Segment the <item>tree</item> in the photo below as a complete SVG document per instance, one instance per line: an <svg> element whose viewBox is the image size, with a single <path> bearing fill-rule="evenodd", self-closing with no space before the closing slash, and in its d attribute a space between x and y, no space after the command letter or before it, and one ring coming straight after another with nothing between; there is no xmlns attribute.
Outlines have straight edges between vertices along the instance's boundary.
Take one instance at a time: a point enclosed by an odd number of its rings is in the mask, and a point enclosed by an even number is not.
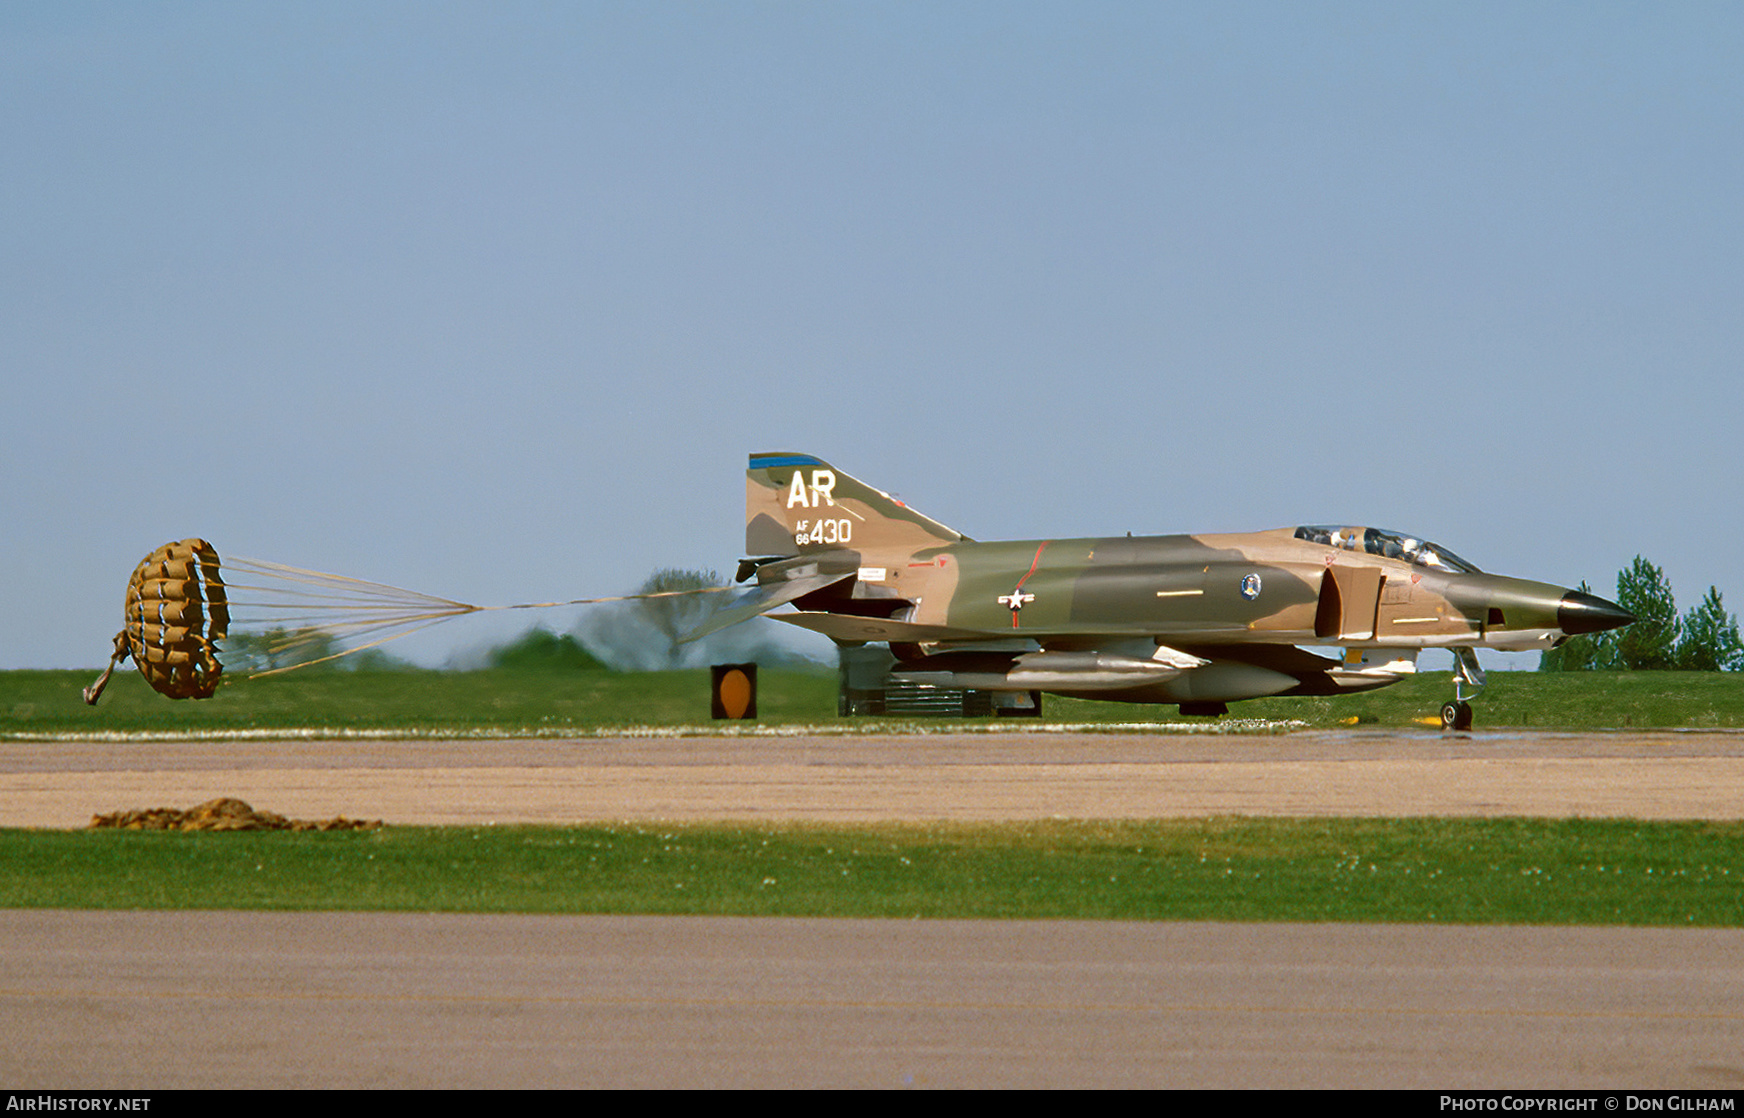
<svg viewBox="0 0 1744 1118"><path fill-rule="evenodd" d="M755 662L767 667L815 666L816 660L802 648L794 647L783 633L786 628L766 618L755 617L681 645L678 640L701 626L735 597L717 571L661 568L648 577L637 593L664 596L636 598L595 607L582 617L572 633L586 650L612 669L628 671L660 671L727 662Z"/></svg>
<svg viewBox="0 0 1744 1118"><path fill-rule="evenodd" d="M1617 603L1638 618L1634 623L1616 632L1609 644L1608 662L1597 663L1596 667L1630 670L1663 670L1675 667L1680 624L1672 589L1662 570L1638 555L1627 569L1619 573Z"/></svg>
<svg viewBox="0 0 1744 1118"><path fill-rule="evenodd" d="M586 671L603 669L604 665L587 651L571 634L558 635L547 629L535 627L512 642L492 649L486 658L489 667L501 669L552 671Z"/></svg>
<svg viewBox="0 0 1744 1118"><path fill-rule="evenodd" d="M1617 603L1637 616L1637 621L1622 630L1574 636L1542 654L1539 671L1618 670L1744 670L1744 642L1737 617L1726 612L1718 589L1711 586L1704 600L1680 619L1669 582L1661 569L1638 555L1628 568L1617 575ZM1591 593L1584 580L1578 591Z"/></svg>
<svg viewBox="0 0 1744 1118"><path fill-rule="evenodd" d="M379 648L365 648L347 653L342 642L332 634L319 628L289 629L280 627L271 629L231 631L221 642L220 655L227 670L247 674L255 674L308 664L310 670L396 671L410 669L412 665Z"/></svg>
<svg viewBox="0 0 1744 1118"><path fill-rule="evenodd" d="M680 638L704 623L722 605L723 595L696 591L726 587L726 583L715 570L662 568L655 571L638 590L639 595L670 595L663 597L643 597L633 603L641 617L659 633L666 643L666 658L674 667L681 661Z"/></svg>
<svg viewBox="0 0 1744 1118"><path fill-rule="evenodd" d="M244 673L260 673L325 660L323 667L333 663L328 658L340 651L339 643L329 634L319 629L292 630L281 627L260 631L231 631L220 643L221 660L229 670Z"/></svg>
<svg viewBox="0 0 1744 1118"><path fill-rule="evenodd" d="M1718 589L1711 586L1701 604L1691 609L1681 622L1681 636L1675 649L1674 660L1678 669L1705 671L1744 670L1744 640L1741 636L1737 616L1726 613Z"/></svg>
<svg viewBox="0 0 1744 1118"><path fill-rule="evenodd" d="M702 591L727 586L716 571L660 568L648 577L635 593L639 595L659 595L610 604L590 612L574 632L589 651L608 664L622 670L667 670L705 663L706 650L694 644L681 644L679 639L701 625L721 605L728 594Z"/></svg>

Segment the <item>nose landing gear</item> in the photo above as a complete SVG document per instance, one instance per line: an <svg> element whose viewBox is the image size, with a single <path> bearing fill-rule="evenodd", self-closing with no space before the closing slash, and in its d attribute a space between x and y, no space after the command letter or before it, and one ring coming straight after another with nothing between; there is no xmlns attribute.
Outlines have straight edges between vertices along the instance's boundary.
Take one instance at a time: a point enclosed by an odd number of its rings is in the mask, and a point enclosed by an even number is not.
<svg viewBox="0 0 1744 1118"><path fill-rule="evenodd" d="M1455 662L1452 677L1455 689L1454 701L1444 704L1440 711L1441 726L1444 731L1468 731L1472 728L1473 714L1469 699L1476 697L1485 687L1486 677L1473 649L1469 647L1453 648Z"/></svg>

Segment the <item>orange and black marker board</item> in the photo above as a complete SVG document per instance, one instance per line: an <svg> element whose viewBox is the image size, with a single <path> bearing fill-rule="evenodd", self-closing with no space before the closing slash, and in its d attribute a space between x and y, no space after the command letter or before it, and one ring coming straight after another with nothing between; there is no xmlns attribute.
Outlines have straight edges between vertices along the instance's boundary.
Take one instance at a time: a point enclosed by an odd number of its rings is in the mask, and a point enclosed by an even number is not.
<svg viewBox="0 0 1744 1118"><path fill-rule="evenodd" d="M753 719L757 717L756 698L757 664L753 663L712 665L712 717L716 719Z"/></svg>

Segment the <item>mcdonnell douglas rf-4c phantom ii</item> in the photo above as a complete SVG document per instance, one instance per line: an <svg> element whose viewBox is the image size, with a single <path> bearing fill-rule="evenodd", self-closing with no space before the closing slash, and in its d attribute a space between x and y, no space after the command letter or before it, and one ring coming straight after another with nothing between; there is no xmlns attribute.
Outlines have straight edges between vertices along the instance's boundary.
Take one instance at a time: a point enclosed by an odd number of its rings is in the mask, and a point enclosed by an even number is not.
<svg viewBox="0 0 1744 1118"><path fill-rule="evenodd" d="M827 636L844 646L885 641L897 659L891 676L915 683L1002 693L1007 704L1039 711L1040 693L1128 702L1177 704L1184 715L1223 715L1229 702L1266 696L1335 695L1381 688L1414 672L1420 649L1452 649L1454 697L1440 712L1444 728L1470 728L1470 699L1484 683L1474 649L1544 650L1573 635L1629 625L1635 617L1612 602L1580 591L1485 573L1439 545L1404 533L1363 526L1317 525L1249 533L977 542L807 454L751 454L746 489L746 551L736 581L756 577L756 586L686 638L690 640L792 602L798 610L770 616ZM1304 648L1343 648L1340 660Z"/></svg>

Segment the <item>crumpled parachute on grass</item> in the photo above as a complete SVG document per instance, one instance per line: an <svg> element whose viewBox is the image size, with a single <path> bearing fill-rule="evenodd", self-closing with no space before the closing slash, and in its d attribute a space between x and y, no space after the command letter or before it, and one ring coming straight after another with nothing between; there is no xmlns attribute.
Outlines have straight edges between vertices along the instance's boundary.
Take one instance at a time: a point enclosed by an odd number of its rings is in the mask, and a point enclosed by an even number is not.
<svg viewBox="0 0 1744 1118"><path fill-rule="evenodd" d="M254 809L247 802L231 797L220 797L184 811L172 808L137 809L94 815L89 827L140 830L217 831L249 831L268 830L321 831L377 829L383 825L380 820L354 820L342 816L327 820L314 821L289 819L276 813Z"/></svg>

